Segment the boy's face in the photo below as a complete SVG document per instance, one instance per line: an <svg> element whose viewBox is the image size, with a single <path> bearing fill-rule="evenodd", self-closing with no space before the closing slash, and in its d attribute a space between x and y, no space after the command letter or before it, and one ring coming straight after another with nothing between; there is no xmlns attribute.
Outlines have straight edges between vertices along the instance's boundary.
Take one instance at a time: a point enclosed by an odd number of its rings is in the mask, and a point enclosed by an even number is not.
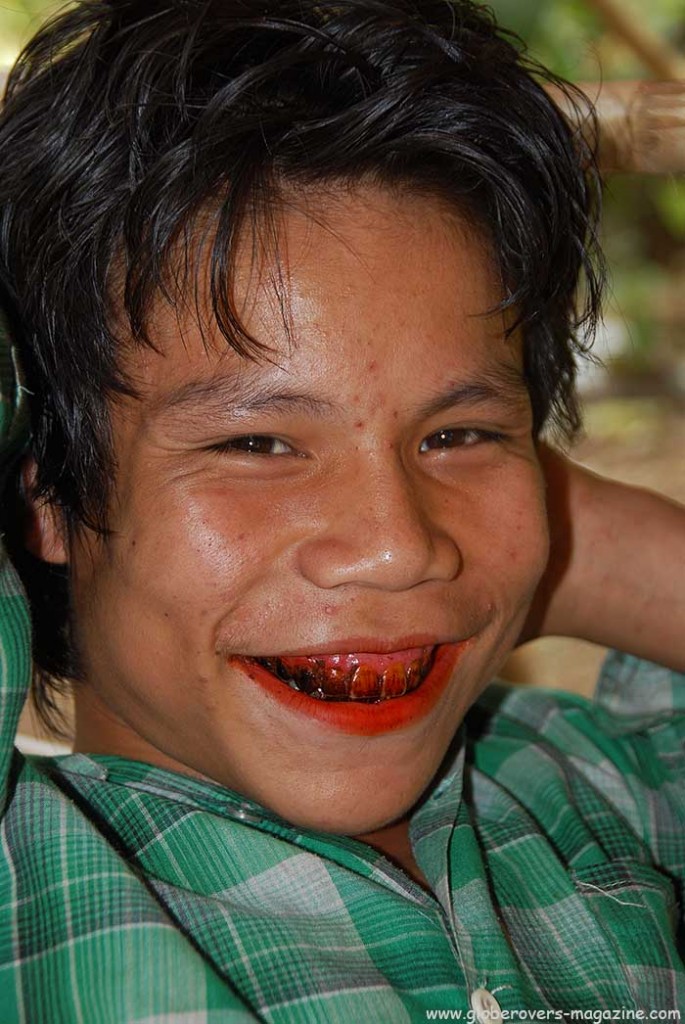
<svg viewBox="0 0 685 1024"><path fill-rule="evenodd" d="M434 776L459 723L515 641L548 555L544 499L518 338L505 340L502 316L478 316L501 299L484 247L438 200L360 190L288 207L279 217L278 257L264 253L254 266L251 239L238 259L236 293L247 330L276 350L272 362L251 363L237 356L216 332L205 346L198 325L159 307L155 338L162 352L136 351L129 365L144 392L143 401L125 401L113 408L117 497L111 511L112 537L103 543L87 532L65 553L71 562L75 622L87 683L77 689L77 751L117 753L209 778L252 798L299 825L359 835L395 821L411 807Z"/></svg>

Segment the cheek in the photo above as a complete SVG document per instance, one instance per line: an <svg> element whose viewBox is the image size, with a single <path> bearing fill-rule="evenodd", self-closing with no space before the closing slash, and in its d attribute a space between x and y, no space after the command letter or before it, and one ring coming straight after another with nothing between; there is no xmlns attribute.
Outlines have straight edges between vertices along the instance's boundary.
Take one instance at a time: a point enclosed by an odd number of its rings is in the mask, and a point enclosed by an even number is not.
<svg viewBox="0 0 685 1024"><path fill-rule="evenodd" d="M181 601L198 592L216 593L228 591L256 570L266 537L271 535L268 504L219 487L199 490L188 485L166 491L163 504L152 501L138 502L128 516L129 528L118 553L119 571L131 587L142 588L168 596L170 590L177 589L176 598Z"/></svg>
<svg viewBox="0 0 685 1024"><path fill-rule="evenodd" d="M512 501L505 546L503 570L511 584L512 590L517 590L520 600L528 606L546 567L549 555L549 535L546 508L541 487L538 491L521 495L518 502Z"/></svg>
<svg viewBox="0 0 685 1024"><path fill-rule="evenodd" d="M147 648L158 658L163 651L191 645L193 630L210 628L250 584L256 572L254 543L248 517L240 518L226 514L227 502L218 507L205 501L184 499L161 508L159 504L138 502L119 518L114 538L103 545L91 543L72 559L73 595L80 635L98 636L100 646L140 649L143 636Z"/></svg>
<svg viewBox="0 0 685 1024"><path fill-rule="evenodd" d="M117 549L99 580L100 630L147 636L146 645L157 650L156 656L168 661L170 652L201 665L204 672L212 672L211 659L221 636L230 633L232 644L240 648L248 645L256 629L266 628L274 617L284 617L283 594L273 584L275 574L280 581L287 577L287 554L292 540L288 517L261 494L236 493L223 486L195 488L185 486L166 496L165 506L150 500L137 502L120 533Z"/></svg>
<svg viewBox="0 0 685 1024"><path fill-rule="evenodd" d="M545 568L549 552L549 538L543 481L536 463L512 464L507 471L496 475L488 486L480 488L474 505L468 542L473 553L473 564L482 566L492 589L514 601L527 600L532 594Z"/></svg>
<svg viewBox="0 0 685 1024"><path fill-rule="evenodd" d="M171 575L182 581L194 581L198 588L211 593L224 593L240 583L254 569L256 516L247 514L242 506L235 502L197 498L188 498L173 511L165 533L155 541L161 558L165 557L165 548L174 551L169 567Z"/></svg>
<svg viewBox="0 0 685 1024"><path fill-rule="evenodd" d="M508 506L506 523L507 527L505 544L507 560L515 574L537 580L542 573L546 564L549 552L549 538L546 508L542 494L532 489L530 491L512 495Z"/></svg>

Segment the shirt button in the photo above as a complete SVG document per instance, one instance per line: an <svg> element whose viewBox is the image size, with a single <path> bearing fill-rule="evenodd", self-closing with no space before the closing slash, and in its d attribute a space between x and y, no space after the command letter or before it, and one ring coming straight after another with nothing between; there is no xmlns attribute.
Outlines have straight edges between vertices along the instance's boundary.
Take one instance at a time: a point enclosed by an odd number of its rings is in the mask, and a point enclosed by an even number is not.
<svg viewBox="0 0 685 1024"><path fill-rule="evenodd" d="M500 1024L503 1020L499 1004L493 995L486 989L480 988L473 991L470 998L471 1007L479 1024Z"/></svg>
<svg viewBox="0 0 685 1024"><path fill-rule="evenodd" d="M259 821L259 817L244 806L240 806L234 811L234 816L240 820L250 823L254 823Z"/></svg>

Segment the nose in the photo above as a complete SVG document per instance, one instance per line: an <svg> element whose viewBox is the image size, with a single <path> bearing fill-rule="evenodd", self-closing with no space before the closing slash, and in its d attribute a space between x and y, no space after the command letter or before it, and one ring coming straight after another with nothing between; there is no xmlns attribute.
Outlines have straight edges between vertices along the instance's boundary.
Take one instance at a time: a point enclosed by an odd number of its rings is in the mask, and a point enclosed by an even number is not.
<svg viewBox="0 0 685 1024"><path fill-rule="evenodd" d="M453 531L438 523L435 517L435 502L430 483L406 471L398 458L382 467L357 466L344 480L339 478L314 529L299 549L299 568L302 574L317 586L324 589L347 585L374 587L391 591L402 591L428 581L450 581L461 571L462 555Z"/></svg>

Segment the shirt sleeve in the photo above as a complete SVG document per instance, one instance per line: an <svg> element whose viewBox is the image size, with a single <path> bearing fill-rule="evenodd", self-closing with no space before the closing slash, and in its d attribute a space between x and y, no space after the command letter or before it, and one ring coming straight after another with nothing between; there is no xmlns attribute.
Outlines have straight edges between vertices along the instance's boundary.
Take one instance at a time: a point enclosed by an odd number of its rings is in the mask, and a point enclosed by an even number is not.
<svg viewBox="0 0 685 1024"><path fill-rule="evenodd" d="M611 652L602 669L592 707L592 716L604 735L623 752L622 773L640 812L645 841L649 844L657 864L685 884L685 675L619 652Z"/></svg>
<svg viewBox="0 0 685 1024"><path fill-rule="evenodd" d="M22 587L0 541L0 815L4 814L8 798L8 783L14 751L14 743L20 715L28 693L31 669L31 654L30 621L27 603Z"/></svg>
<svg viewBox="0 0 685 1024"><path fill-rule="evenodd" d="M594 715L609 734L616 736L648 732L669 769L680 774L685 773L685 675L614 650L608 655L599 678L594 699Z"/></svg>
<svg viewBox="0 0 685 1024"><path fill-rule="evenodd" d="M28 693L31 674L31 642L30 615L26 596L17 574L6 553L3 538L0 534L0 816L5 813L8 796L8 782L14 751L14 742L20 715ZM0 314L0 502L3 498L7 472L25 448L28 437L28 419L23 392L15 368L4 322Z"/></svg>

